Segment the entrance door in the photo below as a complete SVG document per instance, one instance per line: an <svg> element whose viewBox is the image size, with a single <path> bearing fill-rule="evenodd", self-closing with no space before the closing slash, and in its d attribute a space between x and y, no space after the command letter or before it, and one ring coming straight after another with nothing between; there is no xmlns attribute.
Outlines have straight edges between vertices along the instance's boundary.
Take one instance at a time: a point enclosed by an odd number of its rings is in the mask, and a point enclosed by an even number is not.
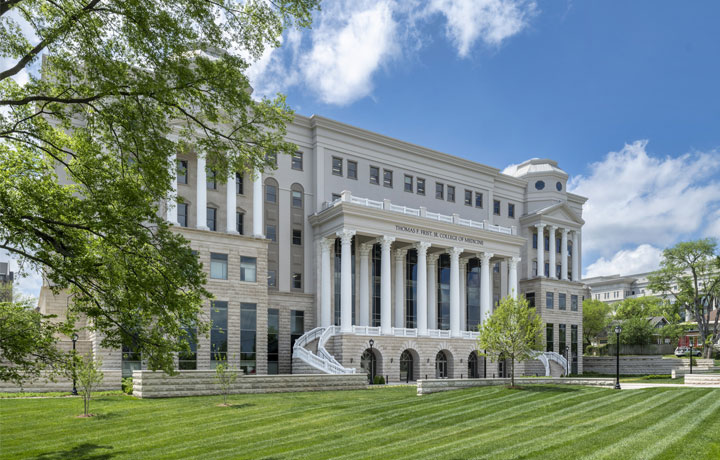
<svg viewBox="0 0 720 460"><path fill-rule="evenodd" d="M506 369L505 362L502 360L498 362L498 376L499 378L503 378L506 376L505 373Z"/></svg>
<svg viewBox="0 0 720 460"><path fill-rule="evenodd" d="M443 378L443 379L448 377L448 367L447 358L444 352L440 351L436 356L436 378Z"/></svg>
<svg viewBox="0 0 720 460"><path fill-rule="evenodd" d="M366 349L361 358L361 367L367 372L369 382L373 383L376 373L376 359L374 353L370 349Z"/></svg>
<svg viewBox="0 0 720 460"><path fill-rule="evenodd" d="M409 350L405 350L401 355L400 360L400 380L407 382L415 380L413 373L413 364L414 364L412 355Z"/></svg>

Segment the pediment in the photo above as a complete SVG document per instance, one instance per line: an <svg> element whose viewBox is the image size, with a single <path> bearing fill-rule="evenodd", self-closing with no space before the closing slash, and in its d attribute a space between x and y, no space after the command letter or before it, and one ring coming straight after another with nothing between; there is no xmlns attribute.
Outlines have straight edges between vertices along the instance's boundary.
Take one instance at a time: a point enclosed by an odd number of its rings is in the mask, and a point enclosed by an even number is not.
<svg viewBox="0 0 720 460"><path fill-rule="evenodd" d="M573 222L582 226L585 223L583 219L575 213L567 203L563 202L538 210L530 216L536 217L541 216L549 220L561 222Z"/></svg>

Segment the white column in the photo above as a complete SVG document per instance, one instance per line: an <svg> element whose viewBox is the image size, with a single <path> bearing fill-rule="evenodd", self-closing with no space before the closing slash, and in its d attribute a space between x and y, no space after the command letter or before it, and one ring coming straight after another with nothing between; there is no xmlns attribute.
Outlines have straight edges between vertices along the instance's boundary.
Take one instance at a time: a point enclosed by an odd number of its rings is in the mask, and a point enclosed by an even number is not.
<svg viewBox="0 0 720 460"><path fill-rule="evenodd" d="M437 277L437 263L439 256L436 254L431 254L427 256L428 272L427 301L428 313L428 329L438 329L437 322L437 285L436 281Z"/></svg>
<svg viewBox="0 0 720 460"><path fill-rule="evenodd" d="M451 262L450 267L450 329L452 337L458 337L460 334L460 287L459 264L459 255L463 252L462 248L454 247L448 250Z"/></svg>
<svg viewBox="0 0 720 460"><path fill-rule="evenodd" d="M197 160L196 189L196 228L204 230L208 230L207 223L207 190L206 167L206 162L205 157L198 155Z"/></svg>
<svg viewBox="0 0 720 460"><path fill-rule="evenodd" d="M562 236L561 237L561 280L568 280L567 260L568 256L568 229L563 228L561 231Z"/></svg>
<svg viewBox="0 0 720 460"><path fill-rule="evenodd" d="M427 249L432 245L427 242L418 242L415 247L417 251L417 275L416 304L417 324L418 334L424 336L428 335L428 294L427 271L428 267L427 260Z"/></svg>
<svg viewBox="0 0 720 460"><path fill-rule="evenodd" d="M466 323L467 317L467 290L466 285L467 277L467 273L466 269L468 261L467 259L460 259L459 263L460 281L460 331L467 331Z"/></svg>
<svg viewBox="0 0 720 460"><path fill-rule="evenodd" d="M405 257L408 251L404 249L399 249L395 251L395 309L394 307L395 315L395 328L404 328L405 324L404 309L404 298L405 284L404 267Z"/></svg>
<svg viewBox="0 0 720 460"><path fill-rule="evenodd" d="M544 230L545 224L537 224L536 226L538 234L537 240L537 267L538 265L537 274L538 277L544 277L544 250L545 252L544 243Z"/></svg>
<svg viewBox="0 0 720 460"><path fill-rule="evenodd" d="M576 282L580 282L580 274L579 259L580 251L580 234L579 230L573 230L573 240L572 263L572 280Z"/></svg>
<svg viewBox="0 0 720 460"><path fill-rule="evenodd" d="M321 249L321 278L320 282L321 286L321 327L329 327L331 324L331 289L332 281L330 265L331 263L331 250L334 244L334 239L323 239L320 241Z"/></svg>
<svg viewBox="0 0 720 460"><path fill-rule="evenodd" d="M517 266L521 259L520 257L512 257L509 261L509 271L508 275L509 279L508 284L508 294L514 299L518 299Z"/></svg>
<svg viewBox="0 0 720 460"><path fill-rule="evenodd" d="M481 260L481 273L480 314L481 323L485 321L491 314L491 303L492 293L490 281L490 261L494 254L490 253L481 253L479 256Z"/></svg>
<svg viewBox="0 0 720 460"><path fill-rule="evenodd" d="M263 195L263 176L262 172L258 171L257 176L253 181L253 236L260 237L264 237L263 221L264 217L263 202L264 204Z"/></svg>
<svg viewBox="0 0 720 460"><path fill-rule="evenodd" d="M556 226L549 226L549 278L556 278L556 249L555 232L557 228Z"/></svg>
<svg viewBox="0 0 720 460"><path fill-rule="evenodd" d="M341 332L352 332L352 285L351 244L355 231L345 229L336 233L341 240Z"/></svg>
<svg viewBox="0 0 720 460"><path fill-rule="evenodd" d="M173 153L170 158L171 166L170 172L171 188L172 190L166 202L166 217L169 223L175 225L179 225L177 217L177 189L178 191L177 182L177 161L176 154Z"/></svg>
<svg viewBox="0 0 720 460"><path fill-rule="evenodd" d="M226 204L227 210L226 212L227 216L226 220L227 228L227 232L233 234L238 234L237 227L236 212L236 204L237 198L235 180L235 172L233 171L228 174L228 177L226 191Z"/></svg>
<svg viewBox="0 0 720 460"><path fill-rule="evenodd" d="M391 335L391 294L391 263L390 259L391 255L391 245L394 240L394 237L383 236L380 240L381 248L381 333L387 335Z"/></svg>
<svg viewBox="0 0 720 460"><path fill-rule="evenodd" d="M359 278L360 282L359 291L359 316L360 314L359 322L360 326L370 326L370 294L369 271L369 255L372 249L372 244L364 243L359 246L360 264L360 274Z"/></svg>

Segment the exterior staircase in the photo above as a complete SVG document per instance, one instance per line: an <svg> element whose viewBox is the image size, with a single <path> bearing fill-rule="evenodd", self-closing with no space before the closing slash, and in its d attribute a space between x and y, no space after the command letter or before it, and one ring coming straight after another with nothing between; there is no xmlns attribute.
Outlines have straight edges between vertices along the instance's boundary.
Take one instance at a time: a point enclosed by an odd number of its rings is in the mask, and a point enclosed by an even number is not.
<svg viewBox="0 0 720 460"><path fill-rule="evenodd" d="M319 327L312 329L296 340L293 350L293 374L317 373L334 374L352 374L356 373L356 368L345 368L325 349L325 345L330 338L339 332L340 328L337 326L332 326L325 328Z"/></svg>

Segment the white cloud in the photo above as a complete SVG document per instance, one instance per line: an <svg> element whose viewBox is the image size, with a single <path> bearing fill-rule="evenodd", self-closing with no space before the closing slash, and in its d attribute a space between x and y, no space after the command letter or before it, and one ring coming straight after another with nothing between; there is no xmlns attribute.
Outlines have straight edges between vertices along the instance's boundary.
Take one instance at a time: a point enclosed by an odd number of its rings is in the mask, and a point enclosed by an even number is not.
<svg viewBox="0 0 720 460"><path fill-rule="evenodd" d="M15 282L14 290L17 293L35 298L39 297L40 288L42 287L42 276L38 271L31 270L29 266L26 266L21 269L16 258L12 257L7 251L3 250L0 253L0 261L9 262L9 270L14 272Z"/></svg>
<svg viewBox="0 0 720 460"><path fill-rule="evenodd" d="M488 45L499 46L503 40L516 34L525 28L529 19L536 12L536 5L534 1L513 0L432 0L429 6L429 11L443 14L447 19L446 33L457 48L460 57L466 57L479 38Z"/></svg>
<svg viewBox="0 0 720 460"><path fill-rule="evenodd" d="M720 207L708 218L708 225L704 227L703 234L704 237L712 237L720 239Z"/></svg>
<svg viewBox="0 0 720 460"><path fill-rule="evenodd" d="M647 141L637 141L626 145L618 152L611 152L601 161L590 165L590 175L573 177L568 188L572 192L588 197L583 214L586 223L583 229L583 251L605 257L610 257L621 249L636 245L649 244L658 247L665 247L683 238L697 237L707 223L707 216L720 206L720 156L718 152L686 154L678 157L653 158L646 150Z"/></svg>
<svg viewBox="0 0 720 460"><path fill-rule="evenodd" d="M622 250L616 253L609 259L602 257L587 267L584 278L618 274L625 275L653 271L658 269L662 255L662 250L648 244L643 244L632 250Z"/></svg>

